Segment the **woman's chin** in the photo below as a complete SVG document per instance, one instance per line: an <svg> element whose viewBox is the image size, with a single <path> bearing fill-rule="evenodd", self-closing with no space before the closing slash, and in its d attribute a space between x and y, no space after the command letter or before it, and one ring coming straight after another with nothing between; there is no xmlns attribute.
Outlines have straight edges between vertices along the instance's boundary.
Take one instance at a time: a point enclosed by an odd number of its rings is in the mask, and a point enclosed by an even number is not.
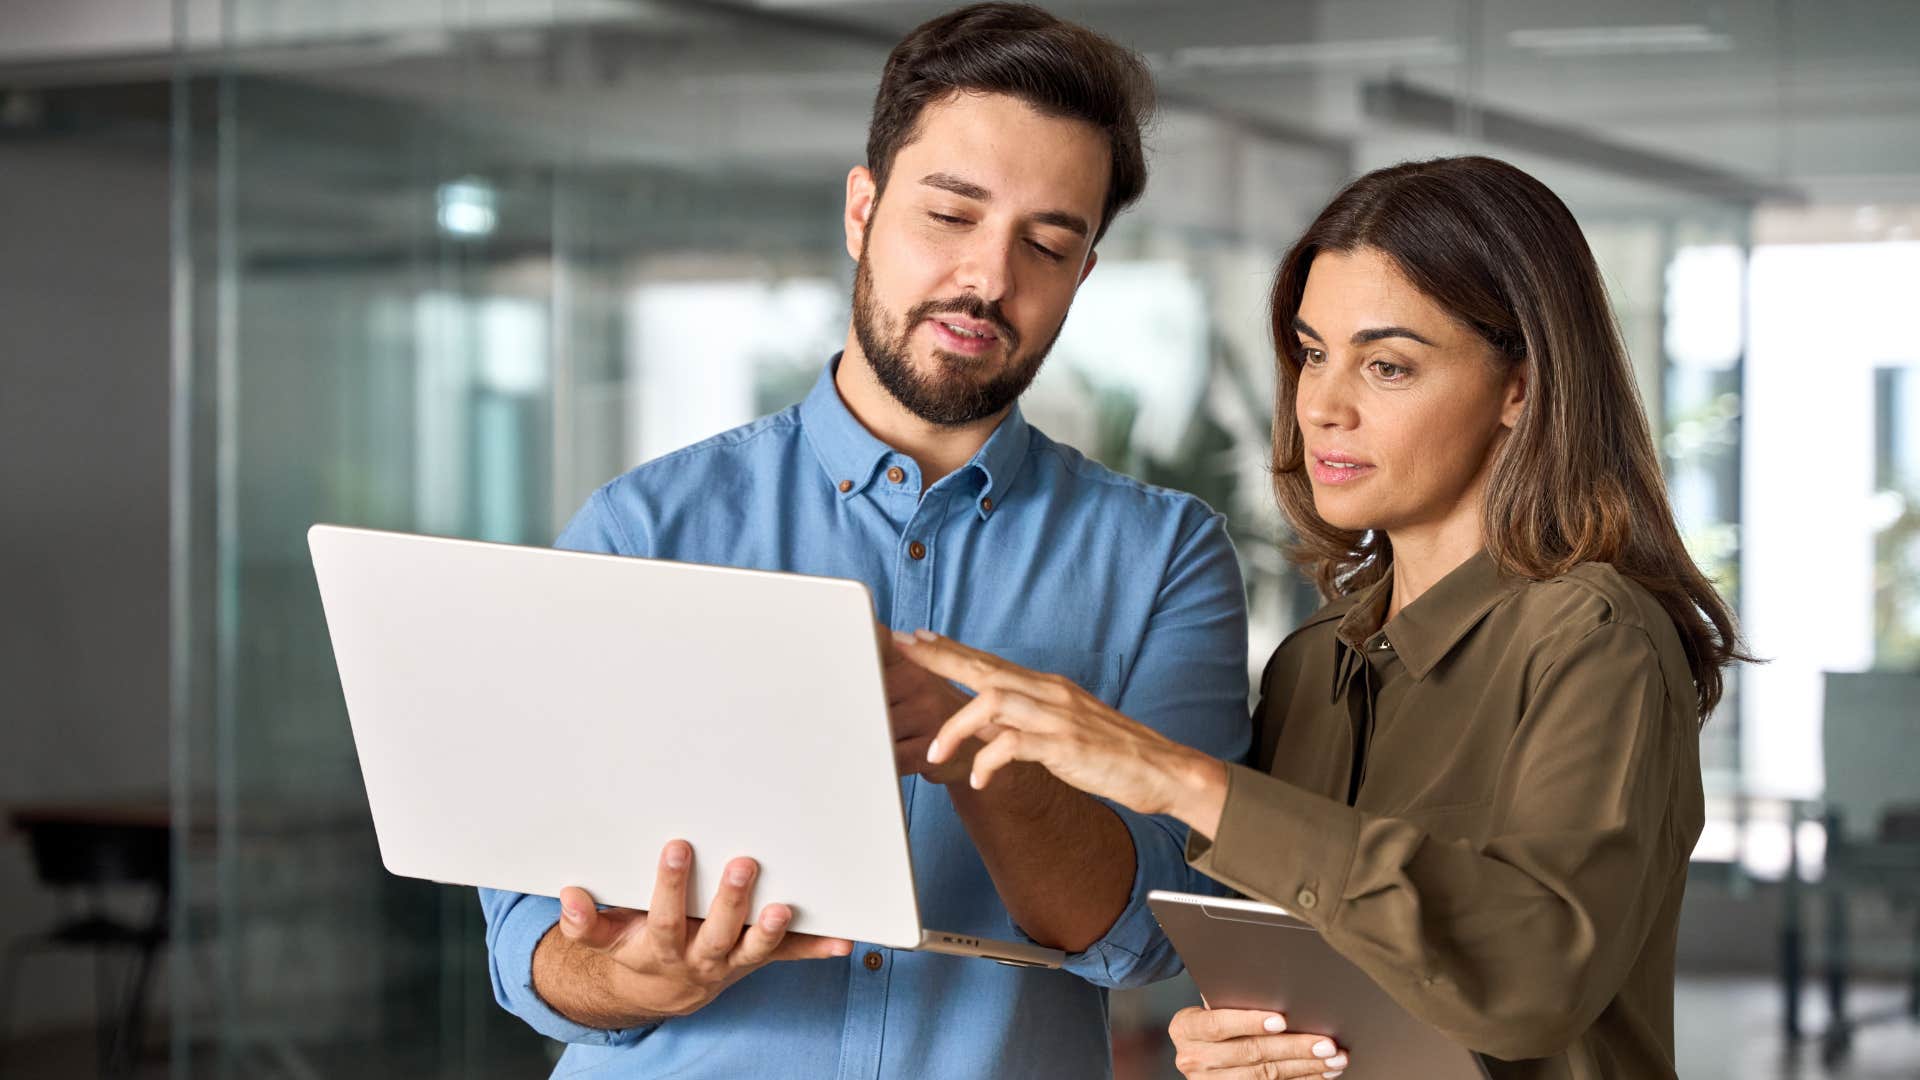
<svg viewBox="0 0 1920 1080"><path fill-rule="evenodd" d="M1372 527L1369 516L1339 497L1329 499L1316 492L1314 505L1316 513L1328 526L1345 531L1364 532Z"/></svg>

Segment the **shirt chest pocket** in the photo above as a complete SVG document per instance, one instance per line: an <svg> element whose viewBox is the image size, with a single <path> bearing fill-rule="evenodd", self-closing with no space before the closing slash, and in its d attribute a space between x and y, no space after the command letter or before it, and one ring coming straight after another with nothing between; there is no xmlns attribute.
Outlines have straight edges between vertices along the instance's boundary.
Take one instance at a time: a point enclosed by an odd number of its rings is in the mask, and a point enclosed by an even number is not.
<svg viewBox="0 0 1920 1080"><path fill-rule="evenodd" d="M1054 646L1008 645L980 645L980 649L1036 672L1066 676L1082 688L1110 706L1117 704L1126 657L1122 654L1099 652Z"/></svg>

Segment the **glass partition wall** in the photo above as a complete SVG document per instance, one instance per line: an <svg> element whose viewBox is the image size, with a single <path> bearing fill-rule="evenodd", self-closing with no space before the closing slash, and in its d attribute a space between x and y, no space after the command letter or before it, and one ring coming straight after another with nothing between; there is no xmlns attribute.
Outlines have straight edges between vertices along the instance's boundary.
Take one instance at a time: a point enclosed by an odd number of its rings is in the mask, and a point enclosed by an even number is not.
<svg viewBox="0 0 1920 1080"><path fill-rule="evenodd" d="M532 1075L554 1051L492 1003L479 909L471 891L394 878L381 869L304 542L320 520L529 544L547 543L592 488L637 463L799 399L843 336L852 274L839 223L845 169L862 159L866 116L882 58L898 34L945 4L475 0L430 5L176 0L175 144L174 688L177 962L170 967L175 1075ZM1256 664L1316 599L1282 561L1266 466L1273 379L1264 301L1277 254L1346 176L1375 164L1444 152L1494 152L1535 170L1575 206L1606 270L1667 462L1687 541L1725 589L1738 596L1747 278L1752 207L1801 201L1777 116L1658 120L1661 87L1771 84L1755 66L1821 43L1802 3L1768 6L1768 17L1702 4L1610 38L1571 9L1549 18L1511 2L1139 5L1090 1L1052 5L1146 51L1165 94L1148 197L1116 226L1025 409L1039 427L1117 468L1201 495L1230 516L1249 584ZM1181 982L1115 998L1115 1038L1127 1076L1165 1073L1164 1015L1192 993ZM1713 784L1740 790L1739 680L1706 739ZM1913 389L1895 373L1881 379L1881 411L1907 417ZM1881 460L1905 484L1911 438L1888 436ZM1881 561L1905 564L1907 516L1894 516ZM1737 800L1725 806L1724 858L1743 844ZM1655 131L1653 150L1618 136L1638 115ZM1906 649L1910 626L1888 615L1881 640ZM528 767L565 768L564 747Z"/></svg>

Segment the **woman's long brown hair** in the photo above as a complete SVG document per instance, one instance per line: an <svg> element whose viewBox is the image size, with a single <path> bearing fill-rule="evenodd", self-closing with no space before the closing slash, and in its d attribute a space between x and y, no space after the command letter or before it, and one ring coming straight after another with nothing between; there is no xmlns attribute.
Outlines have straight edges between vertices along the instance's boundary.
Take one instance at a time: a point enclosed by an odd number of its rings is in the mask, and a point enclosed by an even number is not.
<svg viewBox="0 0 1920 1080"><path fill-rule="evenodd" d="M1393 554L1384 532L1339 530L1315 511L1294 404L1302 359L1294 324L1311 265L1319 252L1371 248L1388 255L1419 290L1485 339L1503 363L1526 366L1528 400L1516 428L1500 443L1488 478L1482 525L1488 550L1503 572L1534 580L1552 579L1586 562L1605 562L1652 593L1669 614L1684 644L1703 721L1721 701L1725 665L1746 659L1731 611L1686 551L1671 512L1655 446L1597 265L1573 214L1544 184L1506 162L1484 157L1455 157L1398 165L1368 173L1345 187L1285 255L1271 297L1272 330L1279 363L1273 449L1274 486L1279 506L1297 535L1289 553L1328 597L1344 595L1377 581L1391 570Z"/></svg>

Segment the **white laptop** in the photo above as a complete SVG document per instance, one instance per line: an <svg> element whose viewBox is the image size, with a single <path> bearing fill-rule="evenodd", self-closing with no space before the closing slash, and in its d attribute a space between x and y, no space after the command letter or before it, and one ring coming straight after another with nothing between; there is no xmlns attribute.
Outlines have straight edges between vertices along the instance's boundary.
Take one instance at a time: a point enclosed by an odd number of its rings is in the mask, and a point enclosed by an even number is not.
<svg viewBox="0 0 1920 1080"><path fill-rule="evenodd" d="M309 543L384 865L398 875L554 897L567 884L585 888L602 904L643 909L650 903L659 852L673 837L690 841L696 853L688 910L703 913L728 859L745 854L761 863L752 906L781 901L794 908L792 931L1044 967L1060 967L1061 951L921 927L869 593L859 582L314 525Z"/></svg>

